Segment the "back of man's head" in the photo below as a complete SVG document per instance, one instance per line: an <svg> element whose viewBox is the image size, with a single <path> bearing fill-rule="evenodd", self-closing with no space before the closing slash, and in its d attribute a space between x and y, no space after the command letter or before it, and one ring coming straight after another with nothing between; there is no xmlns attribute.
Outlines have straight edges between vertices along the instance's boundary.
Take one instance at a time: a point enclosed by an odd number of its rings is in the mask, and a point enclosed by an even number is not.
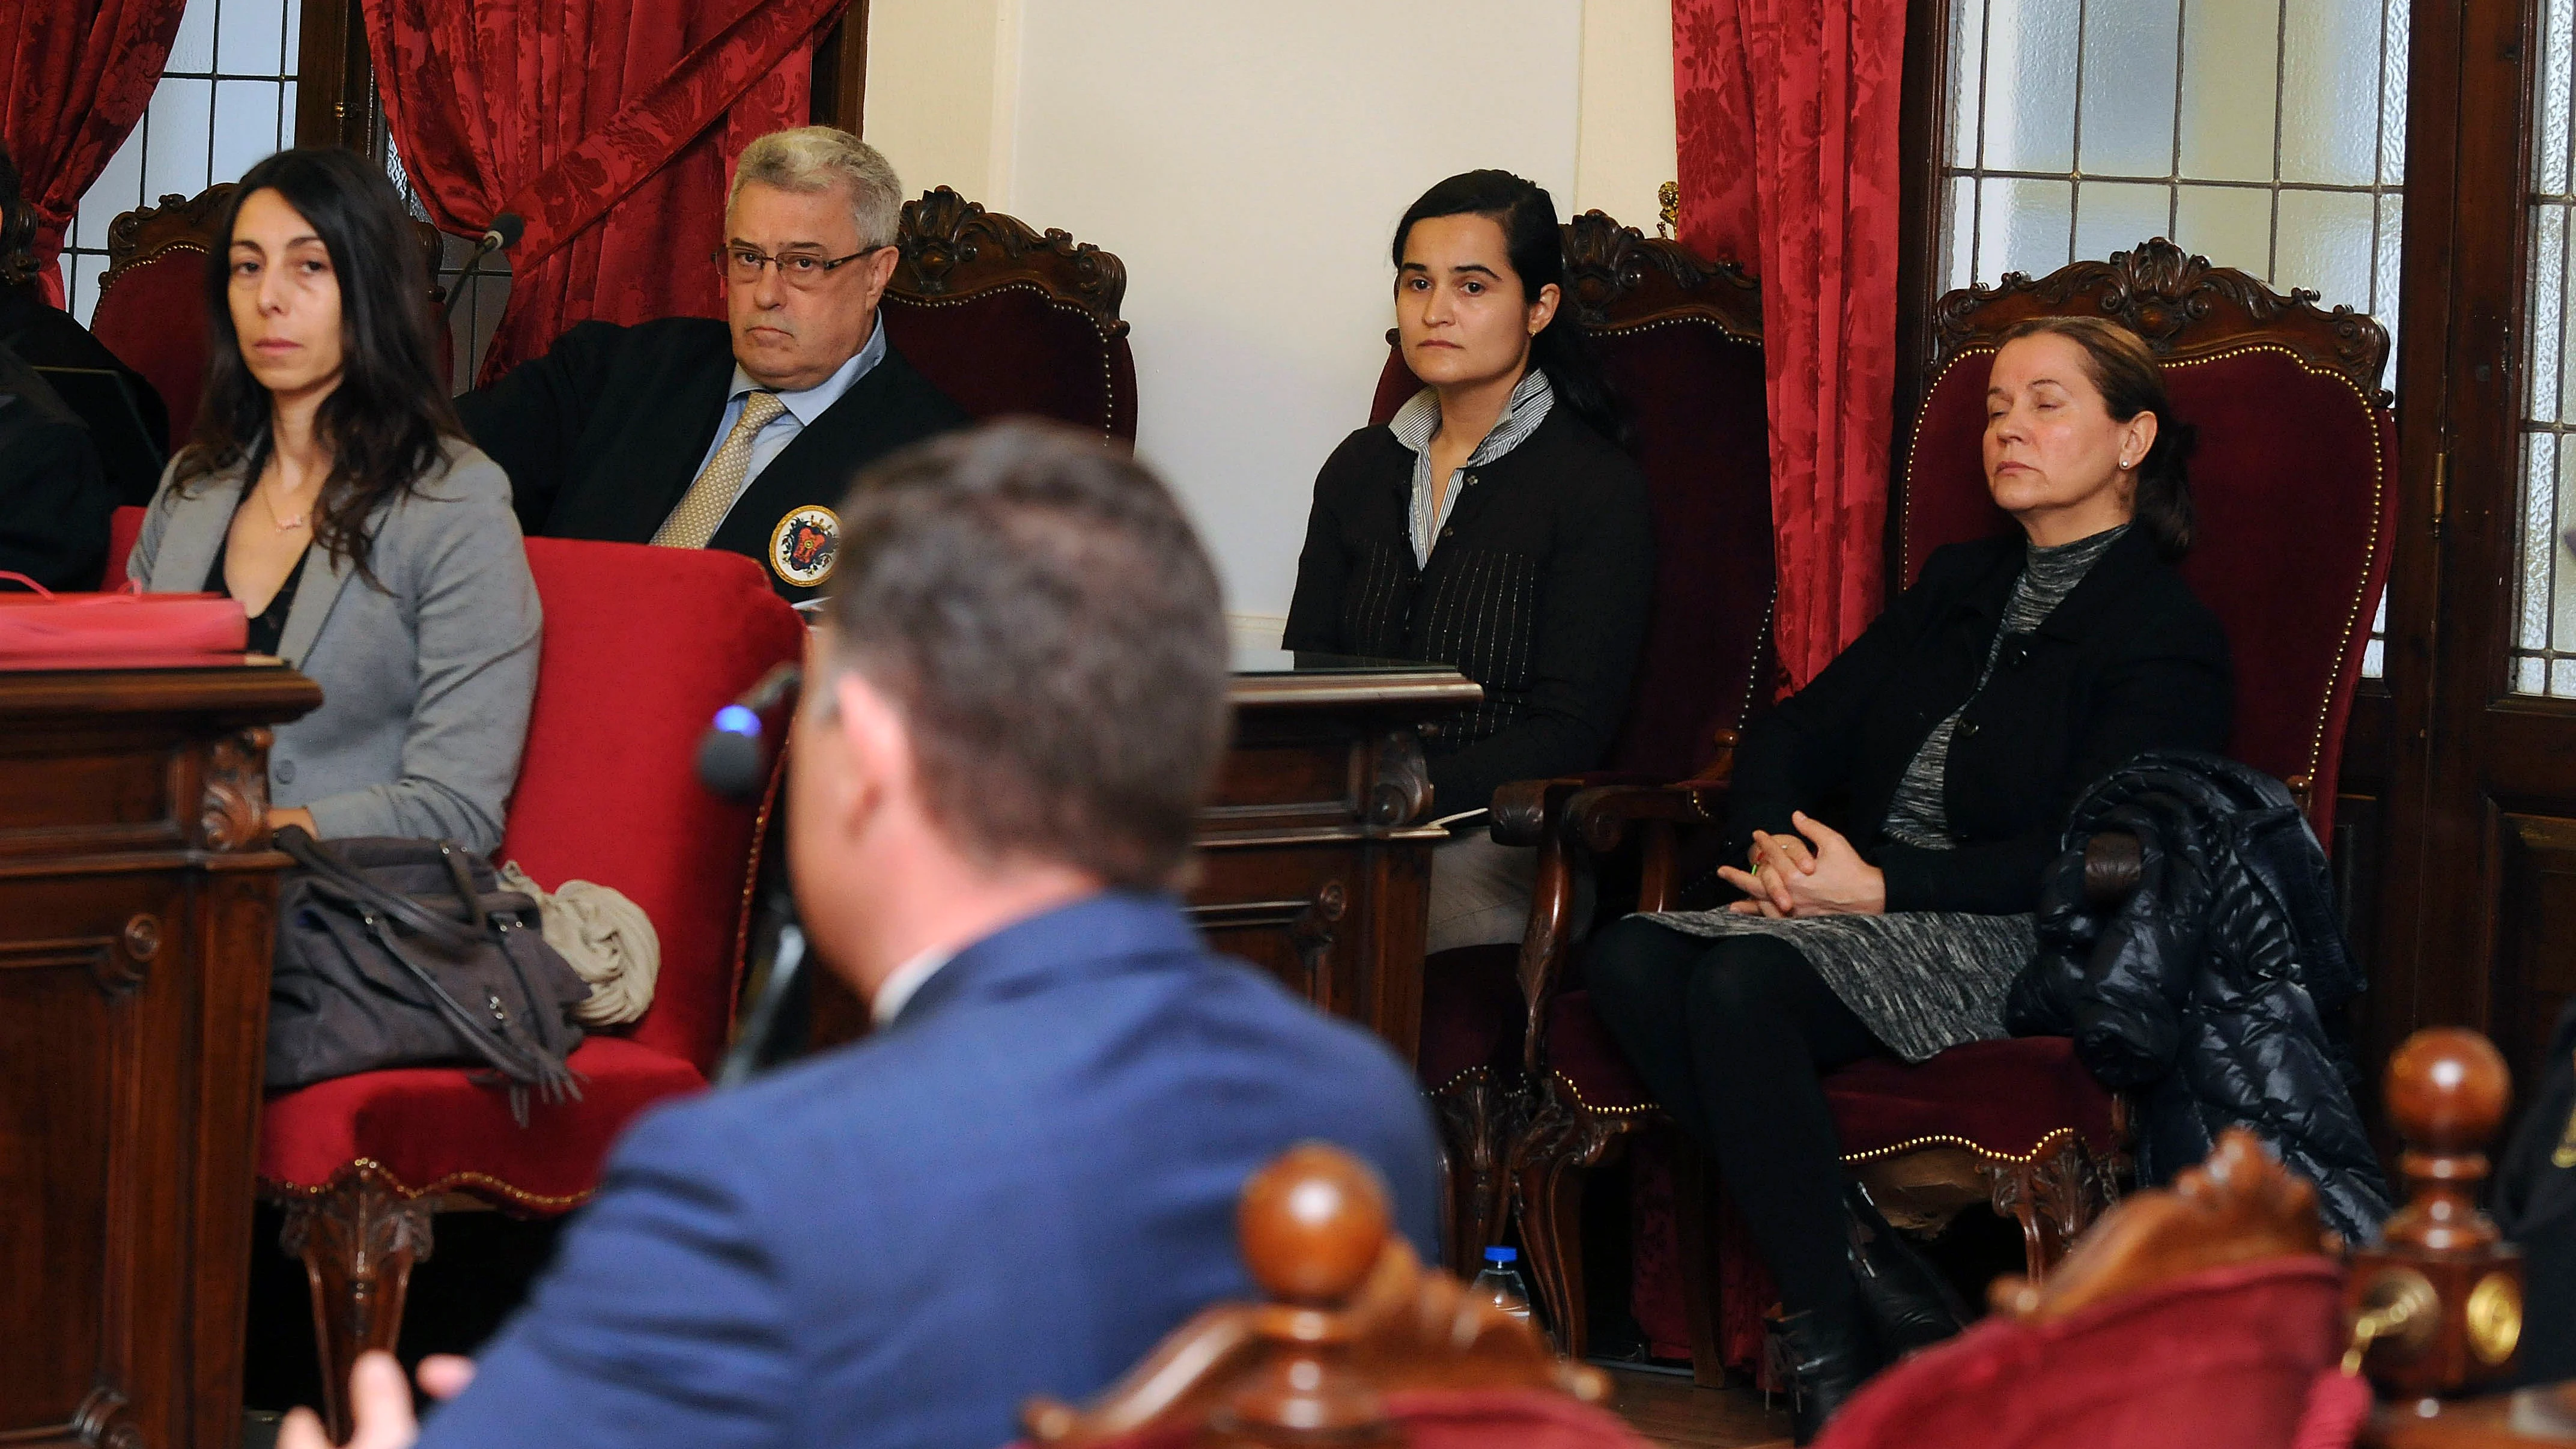
<svg viewBox="0 0 2576 1449"><path fill-rule="evenodd" d="M1151 472L1095 433L1014 421L944 436L897 454L862 475L846 503L831 605L833 664L856 670L901 710L908 725L926 814L962 854L991 863L1030 858L1079 868L1114 886L1158 888L1176 884L1187 858L1195 816L1227 740L1227 642L1215 572L1175 499Z"/></svg>

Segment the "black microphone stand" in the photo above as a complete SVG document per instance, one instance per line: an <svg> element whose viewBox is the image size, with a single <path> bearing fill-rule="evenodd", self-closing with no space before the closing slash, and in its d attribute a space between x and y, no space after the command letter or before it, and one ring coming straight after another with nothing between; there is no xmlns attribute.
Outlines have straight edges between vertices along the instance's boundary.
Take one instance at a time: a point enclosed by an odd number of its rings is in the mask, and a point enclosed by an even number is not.
<svg viewBox="0 0 2576 1449"><path fill-rule="evenodd" d="M803 1053L811 1035L813 982L784 855L784 804L771 815L746 958L751 1004L737 1036L720 1063L713 1085L735 1086ZM793 714L801 687L800 672L791 664L772 669L752 690L720 711L700 745L696 765L700 781L719 796L741 803L756 803L765 791L784 745L784 716ZM775 713L783 720L773 749L763 715Z"/></svg>

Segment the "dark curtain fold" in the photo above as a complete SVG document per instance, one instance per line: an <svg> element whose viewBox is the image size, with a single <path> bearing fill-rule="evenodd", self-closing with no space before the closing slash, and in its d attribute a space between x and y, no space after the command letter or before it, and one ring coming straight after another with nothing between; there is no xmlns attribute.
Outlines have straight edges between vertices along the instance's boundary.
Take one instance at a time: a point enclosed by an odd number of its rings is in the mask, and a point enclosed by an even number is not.
<svg viewBox="0 0 2576 1449"><path fill-rule="evenodd" d="M511 296L482 371L486 380L543 351L563 330L584 319L633 323L670 315L722 315L714 264L731 161L756 135L808 122L812 46L849 0L364 0L368 37L395 146L434 223L452 233L476 235L504 210L522 215L526 234L511 254Z"/></svg>
<svg viewBox="0 0 2576 1449"><path fill-rule="evenodd" d="M65 305L64 283L56 262L83 192L98 178L145 112L179 25L186 0L12 0L0 6L0 137L17 166L38 219L32 249L37 279L54 307Z"/></svg>
<svg viewBox="0 0 2576 1449"><path fill-rule="evenodd" d="M1777 633L1786 688L1805 684L1873 619L1881 607L1895 363L1898 134L1905 21L1905 0L1673 0L1682 239L1701 254L1735 260L1762 279L1779 589Z"/></svg>

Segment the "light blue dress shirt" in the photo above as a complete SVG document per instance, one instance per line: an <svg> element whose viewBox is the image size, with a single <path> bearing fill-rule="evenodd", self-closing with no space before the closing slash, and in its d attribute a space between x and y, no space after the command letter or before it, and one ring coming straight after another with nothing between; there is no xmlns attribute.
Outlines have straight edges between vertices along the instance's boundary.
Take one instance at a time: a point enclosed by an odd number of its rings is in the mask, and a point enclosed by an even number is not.
<svg viewBox="0 0 2576 1449"><path fill-rule="evenodd" d="M736 501L772 460L885 357L888 346L881 314L866 344L828 378L810 389L778 393L784 409L755 435L742 489L737 491ZM693 477L702 474L742 415L747 395L761 386L737 364L729 388L728 401Z"/></svg>

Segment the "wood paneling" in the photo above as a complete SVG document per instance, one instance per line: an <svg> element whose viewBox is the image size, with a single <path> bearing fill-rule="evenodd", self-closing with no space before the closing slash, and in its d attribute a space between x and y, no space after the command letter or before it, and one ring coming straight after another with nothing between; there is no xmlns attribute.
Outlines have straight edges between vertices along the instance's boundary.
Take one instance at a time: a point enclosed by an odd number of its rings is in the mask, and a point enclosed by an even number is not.
<svg viewBox="0 0 2576 1449"><path fill-rule="evenodd" d="M0 1441L20 1446L94 1444L230 1446L238 1441L252 1178L278 854L264 847L266 723L297 717L320 701L313 683L280 667L0 675L0 1116Z"/></svg>

